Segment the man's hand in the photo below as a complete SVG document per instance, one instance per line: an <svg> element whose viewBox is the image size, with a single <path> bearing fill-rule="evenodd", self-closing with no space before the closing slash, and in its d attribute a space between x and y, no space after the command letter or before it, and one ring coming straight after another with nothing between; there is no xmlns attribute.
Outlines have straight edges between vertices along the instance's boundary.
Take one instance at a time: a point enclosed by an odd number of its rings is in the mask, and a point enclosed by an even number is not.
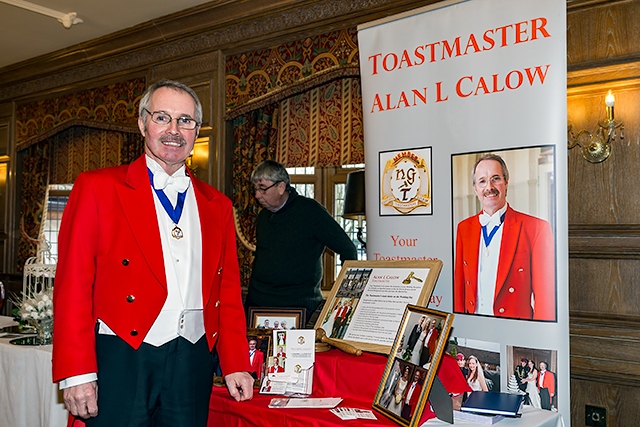
<svg viewBox="0 0 640 427"><path fill-rule="evenodd" d="M98 392L97 381L76 385L63 390L63 396L66 407L72 415L85 419L97 416L98 412L97 397Z"/></svg>
<svg viewBox="0 0 640 427"><path fill-rule="evenodd" d="M254 379L248 372L235 372L225 376L225 382L231 396L237 401L251 400L253 396L253 391Z"/></svg>

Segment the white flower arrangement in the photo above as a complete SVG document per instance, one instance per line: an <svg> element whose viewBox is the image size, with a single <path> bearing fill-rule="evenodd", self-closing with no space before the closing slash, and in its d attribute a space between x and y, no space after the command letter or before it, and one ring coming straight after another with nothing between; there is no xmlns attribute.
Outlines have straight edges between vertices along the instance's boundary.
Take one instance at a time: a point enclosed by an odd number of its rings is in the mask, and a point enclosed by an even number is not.
<svg viewBox="0 0 640 427"><path fill-rule="evenodd" d="M18 316L23 320L28 322L45 320L49 319L53 319L53 289L49 288L38 292L30 298L24 298L19 307Z"/></svg>

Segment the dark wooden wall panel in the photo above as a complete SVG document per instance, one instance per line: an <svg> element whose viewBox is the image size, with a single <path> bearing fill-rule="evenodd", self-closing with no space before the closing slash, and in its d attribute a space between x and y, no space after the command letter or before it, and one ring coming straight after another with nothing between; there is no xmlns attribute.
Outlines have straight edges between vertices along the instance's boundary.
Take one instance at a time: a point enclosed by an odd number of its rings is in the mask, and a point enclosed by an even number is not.
<svg viewBox="0 0 640 427"><path fill-rule="evenodd" d="M637 316L640 300L637 286L632 285L638 281L637 277L640 270L640 260L622 260L590 259L571 259L569 267L570 287L569 296L570 312L579 313L597 313L604 316L614 314L618 316Z"/></svg>
<svg viewBox="0 0 640 427"><path fill-rule="evenodd" d="M567 41L568 61L570 67L575 66L582 68L589 67L591 63L616 62L628 61L630 57L638 57L637 43L640 38L640 27L635 20L628 18L640 15L640 5L637 1L621 0L597 2L591 7L573 11L569 8Z"/></svg>
<svg viewBox="0 0 640 427"><path fill-rule="evenodd" d="M625 139L614 144L610 158L601 163L592 164L583 159L578 147L568 152L570 353L571 357L571 425L585 426L585 405L591 405L607 409L607 427L640 425L640 336L640 24L640 0L622 1L603 1L579 5L573 10L569 8L567 41L568 57L568 122L576 133L584 129L595 133L598 121L605 117L604 95L610 88L616 97L615 116L624 123Z"/></svg>
<svg viewBox="0 0 640 427"><path fill-rule="evenodd" d="M639 422L637 417L638 411L638 402L640 402L640 393L638 388L611 384L605 384L588 379L572 381L571 387L572 403L571 407L572 413L572 427L580 427L585 425L585 410L584 405L577 404L578 401L587 403L598 407L613 408L607 412L607 427L629 427L638 426ZM597 377L601 373L593 371L592 376Z"/></svg>

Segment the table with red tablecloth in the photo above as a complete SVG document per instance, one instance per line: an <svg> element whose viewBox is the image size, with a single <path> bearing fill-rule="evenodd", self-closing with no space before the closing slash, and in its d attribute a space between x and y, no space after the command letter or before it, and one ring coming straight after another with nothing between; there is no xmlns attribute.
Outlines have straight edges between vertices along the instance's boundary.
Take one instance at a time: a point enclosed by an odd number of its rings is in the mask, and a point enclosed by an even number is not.
<svg viewBox="0 0 640 427"><path fill-rule="evenodd" d="M370 409L379 386L387 360L386 356L370 353L364 353L360 356L350 355L335 349L329 351L316 353L312 398L331 397L339 397L343 399L338 407ZM209 427L219 426L230 427L269 427L273 426L284 427L331 427L345 424L343 420L331 413L329 409L269 408L268 404L275 395L261 395L256 390L252 401L237 402L231 398L225 387L214 387L210 404ZM445 354L437 372L438 377L449 393L461 393L468 390L468 386L454 358ZM397 424L374 410L377 420L348 420L350 426L397 426ZM436 416L426 404L422 419L426 420Z"/></svg>

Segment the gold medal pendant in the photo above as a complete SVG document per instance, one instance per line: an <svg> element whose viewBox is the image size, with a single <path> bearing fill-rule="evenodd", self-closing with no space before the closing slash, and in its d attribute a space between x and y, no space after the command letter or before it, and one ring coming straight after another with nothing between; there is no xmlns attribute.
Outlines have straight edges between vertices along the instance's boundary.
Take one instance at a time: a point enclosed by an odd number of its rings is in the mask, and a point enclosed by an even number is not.
<svg viewBox="0 0 640 427"><path fill-rule="evenodd" d="M184 237L182 230L176 225L174 225L173 230L172 228L171 233L172 237L176 239L177 240L179 240Z"/></svg>

